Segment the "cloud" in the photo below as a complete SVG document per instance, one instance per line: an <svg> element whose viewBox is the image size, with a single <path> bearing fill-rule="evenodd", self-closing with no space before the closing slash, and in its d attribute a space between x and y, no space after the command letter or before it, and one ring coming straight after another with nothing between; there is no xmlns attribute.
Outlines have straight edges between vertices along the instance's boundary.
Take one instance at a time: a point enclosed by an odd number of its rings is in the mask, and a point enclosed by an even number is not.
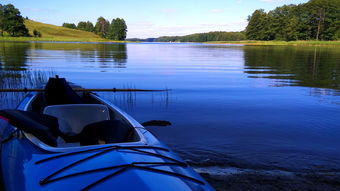
<svg viewBox="0 0 340 191"><path fill-rule="evenodd" d="M172 9L168 8L170 9L162 9L161 12L164 13L168 14L171 13L175 13L178 11L176 9Z"/></svg>

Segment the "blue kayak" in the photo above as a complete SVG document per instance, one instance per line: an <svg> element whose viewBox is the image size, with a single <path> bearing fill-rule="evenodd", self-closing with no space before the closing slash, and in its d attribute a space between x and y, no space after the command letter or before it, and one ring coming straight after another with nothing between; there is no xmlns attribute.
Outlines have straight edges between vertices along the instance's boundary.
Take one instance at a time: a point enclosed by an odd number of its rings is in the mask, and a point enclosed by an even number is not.
<svg viewBox="0 0 340 191"><path fill-rule="evenodd" d="M3 190L12 191L63 190L104 190L159 191L209 191L214 189L186 163L181 159L143 126L119 108L91 92L76 92L72 89L76 86L68 84L65 79L56 77L49 79L43 92L29 92L19 105L16 110L0 110L0 117L1 153L0 182Z"/></svg>

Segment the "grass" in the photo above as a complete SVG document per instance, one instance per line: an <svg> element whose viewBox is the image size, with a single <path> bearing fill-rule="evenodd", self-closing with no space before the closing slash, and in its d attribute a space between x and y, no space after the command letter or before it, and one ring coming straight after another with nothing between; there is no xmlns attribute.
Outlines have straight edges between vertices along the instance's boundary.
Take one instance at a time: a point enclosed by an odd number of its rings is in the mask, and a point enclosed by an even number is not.
<svg viewBox="0 0 340 191"><path fill-rule="evenodd" d="M212 41L206 42L204 43L213 44L236 44L249 45L268 46L292 46L329 46L340 47L340 41L287 41L260 41L247 40L243 41Z"/></svg>
<svg viewBox="0 0 340 191"><path fill-rule="evenodd" d="M29 29L29 34L33 36L33 31L34 29L38 31L42 34L42 38L30 37L10 37L8 36L0 37L0 41L55 41L78 42L124 42L122 41L114 41L102 38L99 36L93 33L74 29L71 29L59 26L37 22L32 20L25 20L25 24L28 29Z"/></svg>

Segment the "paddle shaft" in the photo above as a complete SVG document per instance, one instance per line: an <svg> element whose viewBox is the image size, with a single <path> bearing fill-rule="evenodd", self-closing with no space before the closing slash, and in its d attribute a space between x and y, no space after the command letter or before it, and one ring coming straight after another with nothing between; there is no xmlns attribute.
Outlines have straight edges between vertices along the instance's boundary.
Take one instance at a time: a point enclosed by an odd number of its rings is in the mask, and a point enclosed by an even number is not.
<svg viewBox="0 0 340 191"><path fill-rule="evenodd" d="M105 89L91 88L87 89L75 88L72 90L80 92L87 92L91 91L96 92L147 92L164 91L169 91L169 89L157 90L139 89L121 89L113 88ZM33 89L25 88L23 89L0 89L0 92L32 92L30 91L42 92L45 90L43 89Z"/></svg>

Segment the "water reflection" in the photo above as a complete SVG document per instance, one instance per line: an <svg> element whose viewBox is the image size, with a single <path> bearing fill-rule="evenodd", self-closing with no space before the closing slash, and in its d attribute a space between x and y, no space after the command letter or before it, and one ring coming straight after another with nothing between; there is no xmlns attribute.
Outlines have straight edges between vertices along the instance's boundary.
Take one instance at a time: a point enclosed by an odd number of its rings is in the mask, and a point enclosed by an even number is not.
<svg viewBox="0 0 340 191"><path fill-rule="evenodd" d="M106 71L105 68L126 68L127 58L128 60L127 51L127 45L122 43L109 44L103 43L32 43L32 49L39 50L47 50L62 51L63 55L66 59L71 59L67 61L73 62L90 63L98 63L100 68L105 69L101 71ZM94 67L92 64L90 67Z"/></svg>
<svg viewBox="0 0 340 191"><path fill-rule="evenodd" d="M21 70L25 70L26 68L27 51L28 51L30 47L30 43L14 43L0 42L0 69L3 70L10 70L14 71Z"/></svg>
<svg viewBox="0 0 340 191"><path fill-rule="evenodd" d="M340 89L340 58L339 49L334 48L314 47L244 47L245 67L245 73L250 75L247 77L256 78L264 78L275 79L275 86L282 86L291 85L308 87Z"/></svg>
<svg viewBox="0 0 340 191"><path fill-rule="evenodd" d="M111 91L110 93L104 92L97 92L100 96L113 103L114 103L125 111L130 112L135 111L136 107L137 107L143 104L147 104L149 107L157 109L167 110L169 106L169 104L173 98L170 92L166 91L164 92L131 92L117 92L113 93Z"/></svg>
<svg viewBox="0 0 340 191"><path fill-rule="evenodd" d="M53 75L53 72L45 71L34 71L28 70L28 64L27 66L28 59L31 59L30 54L31 48L41 48L41 44L37 43L17 42L16 43L10 42L0 42L0 89L6 89L29 88L34 88L41 85L47 81L48 77ZM0 92L0 101L1 99L0 109L11 108L15 108L16 106L21 100L24 97L25 93L21 92Z"/></svg>
<svg viewBox="0 0 340 191"><path fill-rule="evenodd" d="M126 68L127 56L127 51L126 44L99 44L96 48L94 52L96 53L97 60L100 64L100 68L112 68L110 67L117 68Z"/></svg>
<svg viewBox="0 0 340 191"><path fill-rule="evenodd" d="M339 48L289 47L256 47L210 46L191 44L145 44L141 43L127 44L61 43L23 43L0 43L1 64L0 77L0 88L33 87L48 79L50 67L55 73L83 87L100 88L132 88L155 89L171 88L171 92L135 93L137 92L97 93L101 96L129 113L140 122L156 119L172 121L171 128L156 128L152 130L165 142L182 153L182 157L198 161L210 161L209 164L239 164L243 167L264 167L304 168L315 164L326 166L322 169L340 169L339 157L339 107L340 99L338 91L339 87L340 52ZM1 103L0 108L14 108L23 95L19 93L0 94ZM18 57L16 50L21 49ZM279 87L281 86L298 86L296 87ZM275 89L270 86L280 86ZM9 61L16 58L18 61ZM333 157L334 161L328 162ZM308 158L314 155L314 159Z"/></svg>
<svg viewBox="0 0 340 191"><path fill-rule="evenodd" d="M49 77L54 76L54 72L30 71L26 71L0 71L0 89L7 89L34 88L39 87L46 83ZM11 109L15 108L25 95L25 93L23 92L0 92L0 101L1 99L0 109Z"/></svg>

